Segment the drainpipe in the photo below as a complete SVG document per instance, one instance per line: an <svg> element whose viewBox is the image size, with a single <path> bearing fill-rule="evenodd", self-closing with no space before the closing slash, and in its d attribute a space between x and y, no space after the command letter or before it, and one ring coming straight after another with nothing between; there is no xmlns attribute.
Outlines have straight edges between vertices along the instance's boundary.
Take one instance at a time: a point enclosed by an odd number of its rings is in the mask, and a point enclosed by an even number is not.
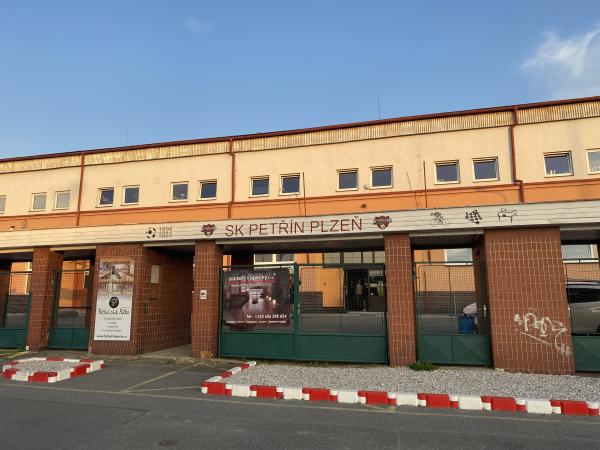
<svg viewBox="0 0 600 450"><path fill-rule="evenodd" d="M233 150L233 139L229 139L229 152L232 158L231 167L231 199L228 205L228 219L231 219L232 215L232 208L235 201L235 190L236 186L235 179L235 173L236 163L235 154Z"/></svg>
<svg viewBox="0 0 600 450"><path fill-rule="evenodd" d="M84 177L85 159L85 153L82 152L80 156L80 175L78 195L77 205L76 218L76 226L80 226L81 206L82 197L83 181Z"/></svg>
<svg viewBox="0 0 600 450"><path fill-rule="evenodd" d="M511 156L511 160L512 178L513 184L518 184L519 188L519 202L524 204L524 193L523 180L517 179L516 162L516 146L515 131L515 126L519 125L518 116L518 108L514 107L512 111L513 120L510 126L510 138Z"/></svg>

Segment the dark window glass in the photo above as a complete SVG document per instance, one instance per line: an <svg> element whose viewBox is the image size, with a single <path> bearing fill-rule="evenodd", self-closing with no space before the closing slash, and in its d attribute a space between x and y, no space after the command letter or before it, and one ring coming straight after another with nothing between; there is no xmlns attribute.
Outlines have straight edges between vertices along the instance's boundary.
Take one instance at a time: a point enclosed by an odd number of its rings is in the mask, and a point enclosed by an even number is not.
<svg viewBox="0 0 600 450"><path fill-rule="evenodd" d="M112 205L114 201L114 189L102 189L100 195L99 204L102 205Z"/></svg>
<svg viewBox="0 0 600 450"><path fill-rule="evenodd" d="M438 183L458 182L458 163L450 163L446 164L436 164L436 179Z"/></svg>
<svg viewBox="0 0 600 450"><path fill-rule="evenodd" d="M338 189L356 189L358 186L357 171L351 171L347 172L338 172L339 179Z"/></svg>
<svg viewBox="0 0 600 450"><path fill-rule="evenodd" d="M256 254L255 253L254 258L255 263L263 263L268 262L268 263L272 262L273 257L272 254Z"/></svg>
<svg viewBox="0 0 600 450"><path fill-rule="evenodd" d="M188 197L188 184L186 183L182 183L178 184L173 184L172 187L172 200L186 200Z"/></svg>
<svg viewBox="0 0 600 450"><path fill-rule="evenodd" d="M299 193L300 189L300 180L299 176L286 176L282 178L282 194L293 193Z"/></svg>
<svg viewBox="0 0 600 450"><path fill-rule="evenodd" d="M279 262L293 262L294 260L294 254L276 254L276 261Z"/></svg>
<svg viewBox="0 0 600 450"><path fill-rule="evenodd" d="M570 174L571 172L571 163L569 154L561 154L557 155L548 155L544 157L545 161L546 173L547 175Z"/></svg>
<svg viewBox="0 0 600 450"><path fill-rule="evenodd" d="M5 212L6 202L6 198L5 196L1 196L0 199L0 213L4 213Z"/></svg>
<svg viewBox="0 0 600 450"><path fill-rule="evenodd" d="M498 179L497 168L497 159L492 159L488 160L476 161L474 163L474 169L475 179L477 180Z"/></svg>
<svg viewBox="0 0 600 450"><path fill-rule="evenodd" d="M372 169L372 187L387 187L392 185L392 168L384 168L380 169Z"/></svg>
<svg viewBox="0 0 600 450"><path fill-rule="evenodd" d="M124 203L127 204L135 204L139 202L139 187L127 187L125 188L124 199Z"/></svg>
<svg viewBox="0 0 600 450"><path fill-rule="evenodd" d="M255 196L264 195L268 195L269 189L269 179L267 178L262 178L258 179L253 179L252 182L252 195Z"/></svg>
<svg viewBox="0 0 600 450"><path fill-rule="evenodd" d="M588 156L589 166L590 171L596 173L596 172L600 172L600 151L590 151L592 152L588 152Z"/></svg>
<svg viewBox="0 0 600 450"><path fill-rule="evenodd" d="M215 198L216 198L217 192L217 182L204 182L202 183L201 184L201 189L200 196L202 199Z"/></svg>

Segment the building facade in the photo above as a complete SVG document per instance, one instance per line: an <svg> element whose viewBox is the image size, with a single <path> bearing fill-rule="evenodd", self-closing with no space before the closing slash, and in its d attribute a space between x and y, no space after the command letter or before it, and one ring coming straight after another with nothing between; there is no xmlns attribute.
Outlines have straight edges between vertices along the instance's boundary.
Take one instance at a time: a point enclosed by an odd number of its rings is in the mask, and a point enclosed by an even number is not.
<svg viewBox="0 0 600 450"><path fill-rule="evenodd" d="M572 374L575 370L600 370L600 272L600 98L579 99L427 115L291 131L94 150L0 160L0 346L83 348L102 354L138 354L191 343L192 355L376 362L405 366L419 359L443 364L477 364L517 371Z"/></svg>

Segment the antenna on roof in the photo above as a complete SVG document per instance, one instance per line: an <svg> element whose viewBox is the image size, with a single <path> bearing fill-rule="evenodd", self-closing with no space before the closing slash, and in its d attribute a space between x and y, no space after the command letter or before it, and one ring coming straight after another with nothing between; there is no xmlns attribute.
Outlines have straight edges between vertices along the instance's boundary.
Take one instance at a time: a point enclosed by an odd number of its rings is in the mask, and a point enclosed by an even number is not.
<svg viewBox="0 0 600 450"><path fill-rule="evenodd" d="M380 95L378 91L377 95L378 111L378 118L381 119L381 112L380 99Z"/></svg>

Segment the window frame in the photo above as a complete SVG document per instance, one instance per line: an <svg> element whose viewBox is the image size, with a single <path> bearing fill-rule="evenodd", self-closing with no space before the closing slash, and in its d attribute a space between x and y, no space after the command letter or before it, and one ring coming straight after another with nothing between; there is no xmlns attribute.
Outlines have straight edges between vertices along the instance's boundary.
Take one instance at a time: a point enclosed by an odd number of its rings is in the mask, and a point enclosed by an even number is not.
<svg viewBox="0 0 600 450"><path fill-rule="evenodd" d="M393 167L392 165L389 165L385 166L374 166L370 168L371 174L370 190L371 189L386 189L393 188L394 183L393 172ZM390 185L375 186L373 182L373 176L375 171L381 171L384 170L389 170L390 172Z"/></svg>
<svg viewBox="0 0 600 450"><path fill-rule="evenodd" d="M96 207L103 208L108 207L112 207L114 206L115 194L115 188L113 187L104 187L102 188L98 188L97 203ZM101 204L102 193L105 191L109 191L110 190L114 191L113 192L113 198L111 203L109 204Z"/></svg>
<svg viewBox="0 0 600 450"><path fill-rule="evenodd" d="M289 261L277 261L277 257L278 253L272 254L262 254L265 255L270 255L271 259L268 261L256 261L256 254L253 255L253 265L259 266L264 265L262 266L269 265L281 265L286 266L294 264L296 259L295 257L295 253L280 253L283 254L291 254L293 258Z"/></svg>
<svg viewBox="0 0 600 450"><path fill-rule="evenodd" d="M71 198L70 196L71 192L70 190L67 190L63 191L56 191L55 193L54 210L69 210L71 205ZM65 207L59 207L58 204L58 196L61 194L69 194L69 201L67 206Z"/></svg>
<svg viewBox="0 0 600 450"><path fill-rule="evenodd" d="M290 173L288 174L284 174L280 175L280 184L279 195L285 196L288 195L299 195L301 192L301 177L300 173ZM294 192L283 192L283 182L284 178L298 178L298 191Z"/></svg>
<svg viewBox="0 0 600 450"><path fill-rule="evenodd" d="M583 261L597 261L599 257L598 247L594 244L562 244L561 247L561 254L563 261L563 263L568 264L577 264ZM588 246L590 249L590 256L585 258L564 258L563 247L564 247L570 245L577 245Z"/></svg>
<svg viewBox="0 0 600 450"><path fill-rule="evenodd" d="M37 212L46 211L47 207L47 192L40 192L36 193L32 193L31 202L31 207L30 211L33 212ZM36 209L34 208L35 200L36 196L40 196L43 195L44 197L44 208Z"/></svg>
<svg viewBox="0 0 600 450"><path fill-rule="evenodd" d="M218 189L218 180L216 179L207 179L205 180L200 180L198 183L198 195L197 200L202 201L208 201L217 199ZM214 183L215 185L215 196L213 197L202 197L202 187L204 184L208 184L210 183Z"/></svg>
<svg viewBox="0 0 600 450"><path fill-rule="evenodd" d="M4 208L0 209L0 215L1 215L5 214L6 210L7 199L7 195L0 195L0 201L1 203L3 199L3 207Z"/></svg>
<svg viewBox="0 0 600 450"><path fill-rule="evenodd" d="M573 160L571 151L561 151L559 152L549 152L543 154L544 164L544 177L547 178L562 177L573 176L574 174ZM568 158L570 172L566 173L554 174L549 174L546 164L546 157L553 157L560 156L565 154Z"/></svg>
<svg viewBox="0 0 600 450"><path fill-rule="evenodd" d="M600 148L595 148L597 149L587 149L586 152L586 158L588 173L590 175L599 175L600 173L600 169L595 171L592 170L590 164L590 154L592 153L596 153L600 154Z"/></svg>
<svg viewBox="0 0 600 450"><path fill-rule="evenodd" d="M140 205L140 193L141 192L140 185L126 185L128 186L123 186L122 191L122 206ZM137 188L138 190L138 198L137 202L126 202L126 191L132 188Z"/></svg>
<svg viewBox="0 0 600 450"><path fill-rule="evenodd" d="M483 158L475 158L472 160L473 176L473 182L480 182L497 181L500 179L499 170L499 166L498 157L485 157ZM495 164L495 174L496 174L494 178L476 178L476 163L491 162L493 161Z"/></svg>
<svg viewBox="0 0 600 450"><path fill-rule="evenodd" d="M452 265L465 266L469 266L474 264L473 253L473 249L471 248L466 247L462 248L448 248L443 249L444 251L444 265ZM448 258L448 250L468 250L466 249L470 250L471 258L470 260L454 261L449 261Z"/></svg>
<svg viewBox="0 0 600 450"><path fill-rule="evenodd" d="M460 171L460 164L459 160L448 160L446 161L438 161L434 162L434 184L438 185L455 184L460 184L461 180ZM440 166L448 166L451 165L456 165L456 171L457 177L456 181L438 181L438 177L437 168Z"/></svg>
<svg viewBox="0 0 600 450"><path fill-rule="evenodd" d="M177 182L171 182L170 185L170 190L169 203L177 203L188 202L189 200L189 181L179 181ZM184 199L175 199L173 193L174 195L174 187L177 185L186 185L187 187L187 191L186 198Z"/></svg>
<svg viewBox="0 0 600 450"><path fill-rule="evenodd" d="M359 169L357 168L351 168L349 169L338 169L337 172L337 187L336 191L341 192L354 191L358 191L359 189ZM356 187L352 188L340 188L340 175L343 173L355 173L356 175Z"/></svg>
<svg viewBox="0 0 600 450"><path fill-rule="evenodd" d="M262 175L264 176L256 176L250 177L250 196L251 198L268 197L270 194L270 176L266 175ZM267 180L267 192L264 194L254 194L253 191L254 181L257 180Z"/></svg>

